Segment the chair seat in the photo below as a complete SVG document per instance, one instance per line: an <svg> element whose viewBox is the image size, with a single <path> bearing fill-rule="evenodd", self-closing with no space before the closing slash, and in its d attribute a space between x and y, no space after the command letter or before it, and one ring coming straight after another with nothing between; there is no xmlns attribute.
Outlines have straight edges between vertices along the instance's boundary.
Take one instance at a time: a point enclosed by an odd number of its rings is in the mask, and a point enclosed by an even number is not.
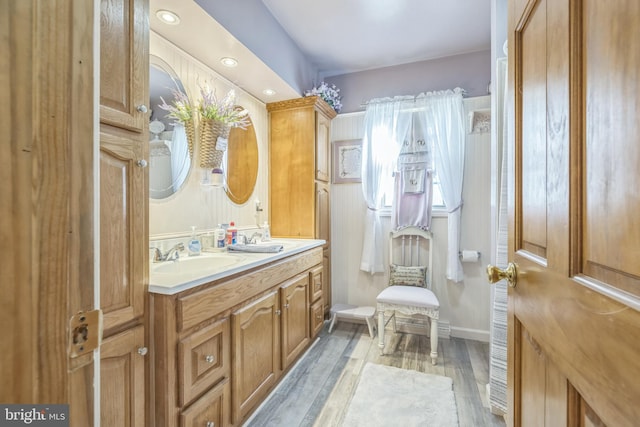
<svg viewBox="0 0 640 427"><path fill-rule="evenodd" d="M439 307L439 302L436 296L431 290L422 287L397 285L385 288L377 297L377 301L378 303L402 305L438 309Z"/></svg>

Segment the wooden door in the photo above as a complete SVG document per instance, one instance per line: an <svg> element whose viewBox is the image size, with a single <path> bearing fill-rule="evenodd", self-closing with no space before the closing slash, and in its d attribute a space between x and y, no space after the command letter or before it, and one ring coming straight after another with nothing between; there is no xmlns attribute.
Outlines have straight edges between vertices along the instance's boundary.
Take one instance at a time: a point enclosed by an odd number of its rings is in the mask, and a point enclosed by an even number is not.
<svg viewBox="0 0 640 427"><path fill-rule="evenodd" d="M321 113L316 111L316 130L315 134L316 140L316 150L315 154L316 164L316 173L315 178L320 181L329 182L331 167L330 155L331 151L330 130L330 126L331 120Z"/></svg>
<svg viewBox="0 0 640 427"><path fill-rule="evenodd" d="M75 358L70 356L70 318L79 311L94 309L94 158L93 39L94 5L92 1L37 0L33 1L3 1L0 30L0 89L8 98L0 107L0 124L6 136L0 145L0 237L4 248L2 274L0 281L0 323L4 327L0 339L0 403L30 404L68 404L70 426L92 426L94 417L94 364L93 351Z"/></svg>
<svg viewBox="0 0 640 427"><path fill-rule="evenodd" d="M509 4L509 140L511 151L509 253L518 267L517 286L508 290L508 355L509 425L521 426L633 426L640 420L640 237L640 123L638 119L640 68L640 3L636 0L605 2L598 0L512 0Z"/></svg>
<svg viewBox="0 0 640 427"><path fill-rule="evenodd" d="M101 60L100 101L100 252L101 273L100 278L100 302L104 317L104 327L106 336L144 315L144 297L148 280L148 160L148 113L142 108L138 112L136 105L144 106L148 99L149 62L148 23L148 0L101 0L100 56Z"/></svg>
<svg viewBox="0 0 640 427"><path fill-rule="evenodd" d="M276 383L280 373L280 308L278 291L273 291L262 298L240 309L232 314L232 346L233 350L232 359L232 424L237 424L260 403Z"/></svg>
<svg viewBox="0 0 640 427"><path fill-rule="evenodd" d="M289 280L281 285L282 323L282 369L286 369L301 353L307 346L310 340L309 325L309 274L305 273Z"/></svg>

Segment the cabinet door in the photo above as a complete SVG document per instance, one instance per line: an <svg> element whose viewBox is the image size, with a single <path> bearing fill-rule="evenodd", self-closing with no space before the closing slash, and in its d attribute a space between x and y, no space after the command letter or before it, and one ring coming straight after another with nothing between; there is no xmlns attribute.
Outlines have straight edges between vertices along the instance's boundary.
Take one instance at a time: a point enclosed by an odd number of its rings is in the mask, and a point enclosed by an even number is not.
<svg viewBox="0 0 640 427"><path fill-rule="evenodd" d="M101 0L100 67L100 122L143 133L149 117L148 77L149 35L148 0Z"/></svg>
<svg viewBox="0 0 640 427"><path fill-rule="evenodd" d="M104 329L106 334L111 329L143 315L144 309L144 296L148 274L148 246L147 227L148 205L148 169L138 165L137 160L144 157L144 146L127 132L117 133L115 129L113 134L101 132L100 171L100 240L101 280L100 284L101 306L104 316Z"/></svg>
<svg viewBox="0 0 640 427"><path fill-rule="evenodd" d="M324 275L322 285L323 283L323 292L322 296L324 303L324 310L325 314L329 313L331 305L331 251L329 245L323 249L323 271Z"/></svg>
<svg viewBox="0 0 640 427"><path fill-rule="evenodd" d="M278 291L273 291L257 301L251 303L232 314L232 330L233 352L232 369L233 423L237 424L255 407L264 399L270 390L276 383L280 373L280 308Z"/></svg>
<svg viewBox="0 0 640 427"><path fill-rule="evenodd" d="M316 182L315 193L316 191L315 202L316 211L315 236L318 239L323 239L329 242L330 240L330 195L329 184L320 182Z"/></svg>
<svg viewBox="0 0 640 427"><path fill-rule="evenodd" d="M282 370L286 369L308 345L310 340L308 316L309 316L309 304L308 300L309 278L309 274L302 274L291 279L281 285L282 319Z"/></svg>
<svg viewBox="0 0 640 427"><path fill-rule="evenodd" d="M323 284L324 280L324 269L322 265L319 265L311 270L310 275L310 283L309 302L312 303L321 298L324 286Z"/></svg>
<svg viewBox="0 0 640 427"><path fill-rule="evenodd" d="M324 324L324 312L323 301L320 299L312 304L310 311L310 321L311 331L312 337L315 337L321 330Z"/></svg>
<svg viewBox="0 0 640 427"><path fill-rule="evenodd" d="M101 346L100 377L101 396L100 409L101 426L110 426L142 427L146 425L145 418L145 357L146 351L141 351L144 347L144 329L141 325L125 331L104 340Z"/></svg>
<svg viewBox="0 0 640 427"><path fill-rule="evenodd" d="M229 425L229 402L230 398L229 385L229 380L226 379L204 395L181 414L180 419L180 427L224 427Z"/></svg>
<svg viewBox="0 0 640 427"><path fill-rule="evenodd" d="M331 169L330 156L331 149L330 138L330 120L320 113L316 112L316 179L325 182L329 182Z"/></svg>

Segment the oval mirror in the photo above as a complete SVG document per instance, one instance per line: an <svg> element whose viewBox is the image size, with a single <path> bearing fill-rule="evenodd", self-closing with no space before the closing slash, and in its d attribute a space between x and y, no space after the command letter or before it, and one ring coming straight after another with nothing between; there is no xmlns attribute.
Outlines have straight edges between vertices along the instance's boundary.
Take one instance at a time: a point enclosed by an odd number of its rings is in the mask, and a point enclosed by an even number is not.
<svg viewBox="0 0 640 427"><path fill-rule="evenodd" d="M151 199L165 199L178 191L186 181L191 167L191 160L184 126L167 117L168 112L158 106L163 105L162 98L170 105L174 98L172 90L176 90L188 95L182 83L175 72L167 63L157 56L150 55L149 88L151 112L149 127L149 194Z"/></svg>
<svg viewBox="0 0 640 427"><path fill-rule="evenodd" d="M226 169L227 179L226 191L227 195L231 201L237 204L242 204L248 201L254 189L258 172L258 148L255 130L249 116L250 125L245 129L233 127L230 131L228 139L227 158L227 165Z"/></svg>

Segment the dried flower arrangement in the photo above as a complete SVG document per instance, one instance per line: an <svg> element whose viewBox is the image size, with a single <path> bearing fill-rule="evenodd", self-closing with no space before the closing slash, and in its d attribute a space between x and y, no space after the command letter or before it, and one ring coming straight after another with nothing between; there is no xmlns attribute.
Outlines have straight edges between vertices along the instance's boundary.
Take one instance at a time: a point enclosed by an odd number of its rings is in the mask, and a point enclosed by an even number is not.
<svg viewBox="0 0 640 427"><path fill-rule="evenodd" d="M219 121L233 127L237 127L245 129L251 124L247 110L235 107L235 92L232 88L222 99L217 98L214 90L212 90L208 85L200 86L201 99L198 108L198 110L202 118Z"/></svg>
<svg viewBox="0 0 640 427"><path fill-rule="evenodd" d="M323 81L320 85L312 89L305 92L304 96L319 96L325 101L338 113L339 113L342 107L341 98L343 97L339 94L340 90L333 84L329 85L329 84Z"/></svg>

